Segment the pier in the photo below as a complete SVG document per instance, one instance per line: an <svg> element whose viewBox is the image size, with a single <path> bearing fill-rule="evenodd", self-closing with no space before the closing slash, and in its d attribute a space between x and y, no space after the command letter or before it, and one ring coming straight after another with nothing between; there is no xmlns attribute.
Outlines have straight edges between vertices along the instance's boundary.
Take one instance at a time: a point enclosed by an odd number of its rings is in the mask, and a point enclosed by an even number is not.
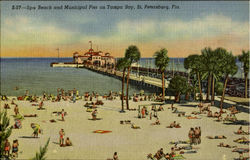
<svg viewBox="0 0 250 160"><path fill-rule="evenodd" d="M83 68L105 75L116 78L121 80L123 75L124 74L120 71L115 70L111 69L104 68L91 65L78 64L72 63L51 63L51 67L62 67L79 68ZM147 87L152 88L162 88L162 83L161 79L148 76L144 75L136 74L132 72L130 73L130 77L129 79L131 84L133 84ZM165 86L167 89L169 82L169 81L165 80ZM127 73L126 71L125 75Z"/></svg>

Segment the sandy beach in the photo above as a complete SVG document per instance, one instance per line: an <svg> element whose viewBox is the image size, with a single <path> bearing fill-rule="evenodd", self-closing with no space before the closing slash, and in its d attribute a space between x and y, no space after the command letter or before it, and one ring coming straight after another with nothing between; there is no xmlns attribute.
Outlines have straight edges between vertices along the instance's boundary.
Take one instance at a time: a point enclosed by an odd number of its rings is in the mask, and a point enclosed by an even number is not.
<svg viewBox="0 0 250 160"><path fill-rule="evenodd" d="M18 106L21 115L30 114L37 114L39 117L27 117L23 120L21 129L13 129L9 139L12 144L13 139L18 139L19 143L19 155L18 159L29 159L34 157L40 146L44 146L48 138L50 138L49 146L46 155L47 159L74 159L95 160L112 158L114 152L118 152L118 156L120 160L146 160L149 153L155 154L161 147L166 152L170 153L171 147L174 147L168 142L182 140L188 140L188 132L191 127L201 127L201 144L194 146L199 148L196 153L190 154L182 154L186 159L193 160L227 160L240 157L238 153L232 152L233 148L216 147L220 142L241 148L247 148L250 146L234 142L232 141L239 138L243 135L235 135L233 131L237 131L240 125L227 125L222 122L216 122L214 118L208 118L206 114L196 115L199 119L187 119L187 117L179 117L170 110L171 103L163 105L164 111L157 112L162 125L149 125L155 121L155 118L149 119L149 116L140 120L137 116L139 111L127 111L124 113L120 113L121 105L121 101L117 99L112 101L99 98L105 103L97 108L98 112L97 117L103 119L94 121L89 119L91 116L91 112L86 112L85 102L82 98L75 103L68 101L53 102L49 101L44 101L44 106L45 110L37 110L38 106L32 106L30 102L26 101L14 101ZM199 111L198 102L190 102L188 103L173 104L178 110L186 112L186 115L190 115L194 111ZM66 147L59 147L59 132L62 127L65 132L65 137L69 137L74 146ZM33 131L29 124L34 123L40 124L44 134L39 134L39 138L22 138L22 136L31 136ZM6 109L10 118L10 124L14 125L14 105L11 105L11 100L6 101L1 101L1 111L5 103L9 104L12 109ZM138 105L151 104L157 102L147 101L134 102L130 100L130 108L138 108ZM61 111L63 108L66 112L65 121L60 121L61 117L53 115L52 112L57 111ZM237 120L249 120L249 114L244 112L236 114ZM120 120L129 120L136 125L141 127L141 129L132 129L130 124L120 124ZM181 128L165 128L174 121L181 124ZM217 135L225 135L228 139L209 139L205 136L215 136ZM93 133L96 130L108 130L113 132L103 134ZM211 107L212 112L219 111L219 108ZM248 131L248 125L242 127L244 131ZM50 123L50 119L56 120L56 123ZM226 101L229 104L235 104L234 102ZM151 111L151 105L148 110ZM244 156L248 156L245 152Z"/></svg>

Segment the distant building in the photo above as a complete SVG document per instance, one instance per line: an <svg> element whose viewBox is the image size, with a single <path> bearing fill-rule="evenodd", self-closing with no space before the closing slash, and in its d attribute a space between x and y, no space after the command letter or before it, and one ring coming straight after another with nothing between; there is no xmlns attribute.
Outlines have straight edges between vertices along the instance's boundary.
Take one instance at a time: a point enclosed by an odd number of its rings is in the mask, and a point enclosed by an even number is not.
<svg viewBox="0 0 250 160"><path fill-rule="evenodd" d="M81 55L77 52L73 53L73 55L74 63L83 64L93 65L95 66L107 68L114 68L115 66L115 58L108 53L103 54L103 52L101 51L97 51L95 52L91 47L87 52L82 55Z"/></svg>

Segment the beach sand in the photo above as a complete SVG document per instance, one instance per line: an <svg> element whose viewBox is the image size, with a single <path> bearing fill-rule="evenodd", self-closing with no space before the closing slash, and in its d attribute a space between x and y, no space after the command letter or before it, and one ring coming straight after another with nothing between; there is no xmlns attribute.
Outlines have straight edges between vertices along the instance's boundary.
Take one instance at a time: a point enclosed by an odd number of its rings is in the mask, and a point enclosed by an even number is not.
<svg viewBox="0 0 250 160"><path fill-rule="evenodd" d="M19 110L22 115L27 114L37 114L39 117L30 117L23 120L21 129L13 129L12 133L9 139L11 143L15 139L19 139L19 155L18 159L28 159L34 157L40 146L44 146L49 137L50 141L46 155L47 159L76 159L95 160L112 158L114 152L118 152L118 156L120 160L142 160L147 159L147 154L154 153L161 148L166 152L170 153L170 150L173 145L169 145L169 141L188 140L188 132L191 127L201 126L201 144L196 146L200 148L195 154L186 154L182 155L187 159L194 160L224 160L238 158L239 154L231 151L234 149L228 148L216 147L220 142L246 149L249 145L239 144L232 141L243 136L233 134L241 126L237 125L226 125L221 122L216 122L214 118L209 118L204 114L197 116L202 119L192 119L190 120L185 117L179 117L175 114L169 108L171 104L164 105L164 111L158 112L158 114L161 125L149 125L155 121L155 118L149 119L149 117L141 119L137 118L138 111L126 111L124 114L119 112L121 104L121 100L103 100L104 105L99 107L97 116L103 120L92 121L87 119L91 118L91 113L86 111L84 105L87 101L79 100L74 103L67 101L56 102L44 101L44 106L47 110L37 110L37 106L31 106L32 103L25 101L14 101L19 106ZM184 104L175 104L179 111L185 111L186 115L190 115L192 111L200 111L196 106L199 102L192 102ZM71 147L61 147L58 145L59 139L59 132L62 127L65 132L65 138L69 137L73 144ZM20 138L23 136L31 136L33 131L29 123L36 123L40 124L44 134L39 134L39 138ZM52 111L60 111L63 109L69 114L65 116L65 121L60 121L61 117L52 115ZM137 108L138 105L155 103L151 101L134 102L130 101L130 108ZM130 124L120 124L120 120L131 120L131 122L142 128L140 129L132 129ZM14 118L11 116L14 115L14 106L10 104L11 108L7 110L10 117L10 124L14 125ZM206 136L214 136L217 135L225 135L228 139L216 140L207 139ZM249 120L249 114L242 112L236 115L239 120ZM182 128L165 128L173 121L179 122ZM96 130L109 130L113 132L103 134L93 133ZM5 102L11 104L11 101L1 101L1 111ZM48 121L52 119L56 119L56 124ZM210 107L214 111L220 111L215 107ZM248 130L248 126L243 126L243 130ZM227 103L235 104L233 101Z"/></svg>

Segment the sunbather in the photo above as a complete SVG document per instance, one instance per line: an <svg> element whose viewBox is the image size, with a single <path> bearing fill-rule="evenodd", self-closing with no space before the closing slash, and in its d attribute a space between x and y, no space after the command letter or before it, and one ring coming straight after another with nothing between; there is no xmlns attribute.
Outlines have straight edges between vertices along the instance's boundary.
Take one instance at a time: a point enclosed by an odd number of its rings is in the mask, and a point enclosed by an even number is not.
<svg viewBox="0 0 250 160"><path fill-rule="evenodd" d="M131 128L136 129L140 129L140 127L135 125L133 122L131 125Z"/></svg>
<svg viewBox="0 0 250 160"><path fill-rule="evenodd" d="M221 136L212 136L214 137L210 136L207 136L208 139L225 139L227 138L223 135L219 135Z"/></svg>
<svg viewBox="0 0 250 160"><path fill-rule="evenodd" d="M216 146L221 147L232 148L236 148L238 146L231 146L227 144L224 144L223 142L218 145Z"/></svg>
<svg viewBox="0 0 250 160"><path fill-rule="evenodd" d="M37 114L30 114L28 115L24 115L24 117L37 117Z"/></svg>
<svg viewBox="0 0 250 160"><path fill-rule="evenodd" d="M150 124L152 125L160 125L160 122L158 118L157 118L155 123Z"/></svg>

